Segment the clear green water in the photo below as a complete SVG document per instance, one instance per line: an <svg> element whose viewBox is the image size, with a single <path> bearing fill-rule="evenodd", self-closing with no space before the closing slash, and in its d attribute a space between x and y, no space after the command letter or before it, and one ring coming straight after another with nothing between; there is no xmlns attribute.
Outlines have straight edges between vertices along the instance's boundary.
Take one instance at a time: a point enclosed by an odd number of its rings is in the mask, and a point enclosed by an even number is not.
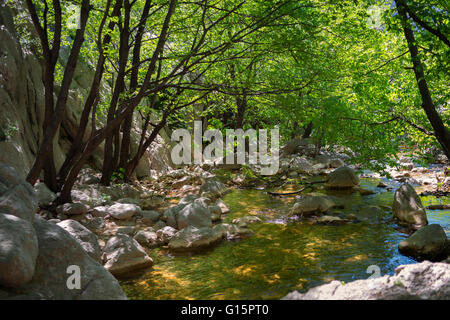
<svg viewBox="0 0 450 320"><path fill-rule="evenodd" d="M396 245L407 236L394 229L396 225L389 220L391 213L386 210L386 219L381 223L370 223L366 222L336 226L316 225L306 221L288 221L285 217L295 198L291 197L275 198L257 190L235 190L223 198L232 211L225 217L224 222L230 222L234 218L249 215L256 215L263 219L265 223L250 225L255 236L239 241L231 242L225 241L220 245L207 252L190 256L172 256L162 249L155 249L150 252L155 264L152 269L131 279L122 281L121 285L130 299L279 299L291 291L296 290L304 291L314 286L334 280L349 282L353 280L368 278L367 268L371 265L379 266L382 274L392 274L399 264L415 263L415 261L399 254ZM356 193L336 193L330 194L336 202L344 205L346 209L339 209L343 213L356 213L360 207L374 205L391 207L393 193L375 187L379 181L373 179L362 179L362 187L377 190L377 194L363 197ZM450 229L450 210L428 211L429 223L440 223L449 234ZM444 202L449 203L449 199L438 199L428 197L422 199L425 205Z"/></svg>

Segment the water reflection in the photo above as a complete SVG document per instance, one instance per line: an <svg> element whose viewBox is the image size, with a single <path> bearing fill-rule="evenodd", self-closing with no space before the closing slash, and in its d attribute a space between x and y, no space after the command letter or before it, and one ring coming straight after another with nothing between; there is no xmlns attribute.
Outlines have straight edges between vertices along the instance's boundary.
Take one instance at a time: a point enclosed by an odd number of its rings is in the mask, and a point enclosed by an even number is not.
<svg viewBox="0 0 450 320"><path fill-rule="evenodd" d="M249 226L256 233L253 237L237 242L224 242L213 250L206 253L189 256L168 256L161 248L150 252L156 264L152 270L135 279L122 282L122 286L130 299L279 299L292 290L304 291L314 286L335 280L348 282L357 279L367 278L371 275L366 272L369 265L378 265L382 274L392 274L398 264L408 264L414 261L397 253L397 244L407 236L396 230L393 222L377 223L364 222L337 226L318 225L303 221L291 221L287 223L286 215L296 196L278 198L267 195L264 191L254 190L236 190L223 197L232 212L225 217L224 222L231 222L234 218L250 215L258 216L267 222ZM386 206L387 214L392 203L393 193L377 187L378 179L362 179L362 187L378 191L375 195L362 196L358 193L344 194L327 192L336 202L345 208L339 211L346 213L357 212L360 208L371 205ZM450 225L449 210L428 211L429 223L440 223L449 233ZM437 201L449 201L446 199L424 198L424 205L433 204Z"/></svg>

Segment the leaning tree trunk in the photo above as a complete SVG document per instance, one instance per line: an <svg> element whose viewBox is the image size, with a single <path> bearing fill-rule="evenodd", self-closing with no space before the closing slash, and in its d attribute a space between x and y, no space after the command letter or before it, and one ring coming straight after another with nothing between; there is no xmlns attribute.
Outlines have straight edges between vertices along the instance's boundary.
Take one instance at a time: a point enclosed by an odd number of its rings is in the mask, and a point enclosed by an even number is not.
<svg viewBox="0 0 450 320"><path fill-rule="evenodd" d="M418 86L422 99L422 107L426 114L429 121L433 128L435 137L436 137L448 159L450 159L450 131L446 128L435 107L425 78L424 67L419 57L419 52L416 43L414 33L408 19L407 13L405 7L405 0L397 0L396 3L397 9L399 14L402 19L403 28L406 40L408 44L410 54L413 64L413 68Z"/></svg>

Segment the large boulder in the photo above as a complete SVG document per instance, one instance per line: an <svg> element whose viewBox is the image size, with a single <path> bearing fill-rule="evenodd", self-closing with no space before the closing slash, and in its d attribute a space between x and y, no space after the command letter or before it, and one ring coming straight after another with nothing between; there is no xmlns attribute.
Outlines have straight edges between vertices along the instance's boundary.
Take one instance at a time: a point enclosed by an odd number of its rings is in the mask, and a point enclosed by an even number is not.
<svg viewBox="0 0 450 320"><path fill-rule="evenodd" d="M95 260L101 262L101 250L99 245L97 236L87 228L80 223L72 219L68 219L56 224L67 231L71 236L75 238L85 251Z"/></svg>
<svg viewBox="0 0 450 320"><path fill-rule="evenodd" d="M109 207L108 211L111 216L116 219L121 220L127 220L134 216L134 215L140 211L140 209L137 205L128 203L116 203Z"/></svg>
<svg viewBox="0 0 450 320"><path fill-rule="evenodd" d="M205 206L198 202L194 202L188 204L177 213L177 228L180 230L186 227L191 226L198 228L206 227L210 227L212 224L212 216L209 207Z"/></svg>
<svg viewBox="0 0 450 320"><path fill-rule="evenodd" d="M119 234L109 239L103 250L103 258L105 263L104 267L114 275L118 276L126 274L130 272L145 268L151 267L153 264L153 260L149 257L141 246L136 240L125 234Z"/></svg>
<svg viewBox="0 0 450 320"><path fill-rule="evenodd" d="M440 261L446 258L448 254L447 251L447 237L445 232L441 226L437 224L430 224L416 231L409 237L399 243L398 248L400 253L412 257L417 260L422 261L420 260Z"/></svg>
<svg viewBox="0 0 450 320"><path fill-rule="evenodd" d="M195 251L208 248L221 241L224 234L221 230L212 228L197 228L190 226L178 232L174 236L169 243L169 250L176 252Z"/></svg>
<svg viewBox="0 0 450 320"><path fill-rule="evenodd" d="M311 193L309 194L302 195L299 199L294 205L290 212L291 215L295 215L308 216L313 214L326 212L334 206L335 204L330 198L325 195L318 193Z"/></svg>
<svg viewBox="0 0 450 320"><path fill-rule="evenodd" d="M27 283L32 279L35 269L36 261L38 254L38 240L31 223L25 220L9 214L0 213L0 286L11 287L19 287Z"/></svg>
<svg viewBox="0 0 450 320"><path fill-rule="evenodd" d="M188 195L180 200L178 204L166 210L163 214L161 219L165 221L167 225L180 230L188 226L193 226L198 228L205 227L210 227L212 224L212 217L209 205L209 199L195 195Z"/></svg>
<svg viewBox="0 0 450 320"><path fill-rule="evenodd" d="M127 299L117 280L97 262L90 257L80 245L78 241L60 227L37 216L35 217L34 227L37 235L39 246L39 250L34 276L30 282L20 288L18 293L11 292L10 294L12 299L47 299L70 300L90 300L94 299L109 300ZM76 288L68 286L70 276L75 275L68 272L71 266L79 267L80 273L80 287Z"/></svg>
<svg viewBox="0 0 450 320"><path fill-rule="evenodd" d="M287 300L401 300L412 299L435 300L450 300L450 264L444 263L434 263L426 261L421 263L408 265L402 265L397 267L393 276L386 275L382 277L354 281L349 283L344 284L335 280L330 283L313 288L303 294L296 291L289 294L282 299Z"/></svg>
<svg viewBox="0 0 450 320"><path fill-rule="evenodd" d="M394 195L394 199L392 207L393 211L394 217L398 222L400 224L407 225L417 230L424 226L428 224L426 212L420 198L415 191L413 187L409 184L404 184L399 188L397 189Z"/></svg>
<svg viewBox="0 0 450 320"><path fill-rule="evenodd" d="M328 188L335 189L345 189L352 188L359 185L360 181L354 170L346 166L343 166L338 168L332 172L328 175L326 184L324 185Z"/></svg>
<svg viewBox="0 0 450 320"><path fill-rule="evenodd" d="M32 188L30 184L20 179L16 171L13 167L0 164L0 212L10 214L30 222L33 221L35 211L37 210L37 200L34 189Z"/></svg>

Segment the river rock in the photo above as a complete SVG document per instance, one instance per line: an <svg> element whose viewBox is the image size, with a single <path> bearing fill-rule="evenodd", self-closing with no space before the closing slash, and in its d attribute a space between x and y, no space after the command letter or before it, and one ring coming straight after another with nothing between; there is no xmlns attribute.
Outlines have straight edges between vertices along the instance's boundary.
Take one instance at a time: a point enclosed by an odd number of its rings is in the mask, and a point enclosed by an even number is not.
<svg viewBox="0 0 450 320"><path fill-rule="evenodd" d="M230 212L230 210L223 200L221 199L217 199L217 202L216 200L215 205L219 206L221 209L221 214L226 214Z"/></svg>
<svg viewBox="0 0 450 320"><path fill-rule="evenodd" d="M116 219L121 220L127 220L134 216L140 209L137 205L128 203L117 203L109 207L108 211L111 216Z"/></svg>
<svg viewBox="0 0 450 320"><path fill-rule="evenodd" d="M326 215L318 218L317 217L316 223L320 224L331 225L338 225L347 223L349 221L333 216Z"/></svg>
<svg viewBox="0 0 450 320"><path fill-rule="evenodd" d="M253 231L245 227L241 227L235 224L233 224L222 223L214 226L213 229L222 233L222 236L226 238L228 240L232 240L245 238L253 235Z"/></svg>
<svg viewBox="0 0 450 320"><path fill-rule="evenodd" d="M312 215L318 213L322 213L327 211L332 208L336 204L332 200L325 195L318 193L312 193L306 194L301 196L300 198L294 205L290 212L291 215L296 215L307 216Z"/></svg>
<svg viewBox="0 0 450 320"><path fill-rule="evenodd" d="M207 228L197 228L190 226L178 232L174 236L169 243L169 250L177 252L190 251L194 251L198 250L205 249L214 245L221 241L223 234L219 229Z"/></svg>
<svg viewBox="0 0 450 320"><path fill-rule="evenodd" d="M174 228L169 226L166 226L156 231L157 236L160 243L165 244L169 243L174 236L178 231L178 230Z"/></svg>
<svg viewBox="0 0 450 320"><path fill-rule="evenodd" d="M295 291L284 297L283 300L403 300L407 299L438 300L450 300L450 265L446 263L434 263L426 261L418 264L402 265L397 267L393 276L386 275L382 277L360 280L344 284L339 281L336 281L313 288L303 294Z"/></svg>
<svg viewBox="0 0 450 320"><path fill-rule="evenodd" d="M13 167L0 164L0 212L10 214L30 222L32 223L38 204L36 195L34 190L30 184L20 179L18 173Z"/></svg>
<svg viewBox="0 0 450 320"><path fill-rule="evenodd" d="M446 258L448 254L447 251L447 240L446 233L440 225L436 224L430 224L416 231L409 237L399 243L398 248L400 253L420 261L425 260L436 261L440 261Z"/></svg>
<svg viewBox="0 0 450 320"><path fill-rule="evenodd" d="M345 189L352 188L358 185L360 181L354 170L346 166L338 168L329 174L325 185L327 188L338 189Z"/></svg>
<svg viewBox="0 0 450 320"><path fill-rule="evenodd" d="M412 186L408 184L404 184L397 189L394 195L394 199L392 207L394 218L401 224L410 226L414 229L419 229L424 226L428 224L426 213L420 198L417 194Z"/></svg>
<svg viewBox="0 0 450 320"><path fill-rule="evenodd" d="M356 218L361 221L377 222L381 222L382 220L385 216L385 211L381 208L377 206L369 206L361 208L358 212L357 211Z"/></svg>
<svg viewBox="0 0 450 320"><path fill-rule="evenodd" d="M10 299L46 299L69 300L91 300L95 299L106 300L120 300L127 299L117 280L97 262L91 258L75 239L67 232L60 227L41 218L36 215L34 224L39 246L35 272L32 280L20 288L20 294L15 293L11 293ZM74 288L70 289L67 285L69 276L71 275L68 271L70 266L77 266L80 268L81 284L80 288Z"/></svg>
<svg viewBox="0 0 450 320"><path fill-rule="evenodd" d="M43 183L39 183L34 186L34 190L37 198L38 204L38 205L42 206L46 206L51 204L57 197L55 193L48 189L46 185Z"/></svg>
<svg viewBox="0 0 450 320"><path fill-rule="evenodd" d="M91 211L91 214L96 217L103 217L101 218L107 217L105 216L109 214L109 207L107 206L96 206L98 207L94 207Z"/></svg>
<svg viewBox="0 0 450 320"><path fill-rule="evenodd" d="M206 197L212 199L220 198L223 195L228 191L228 189L224 184L219 181L215 179L208 179L200 188L199 193L203 196L201 197Z"/></svg>
<svg viewBox="0 0 450 320"><path fill-rule="evenodd" d="M150 227L149 227L142 230L138 231L134 237L135 240L140 244L145 247L150 248L154 248L158 246L159 244L158 236L154 229Z"/></svg>
<svg viewBox="0 0 450 320"><path fill-rule="evenodd" d="M211 214L211 218L212 222L215 222L220 220L221 219L222 209L217 205L209 205L208 208Z"/></svg>
<svg viewBox="0 0 450 320"><path fill-rule="evenodd" d="M333 159L329 162L329 166L332 168L339 168L345 166L344 160L343 162L341 159L335 158L337 159Z"/></svg>
<svg viewBox="0 0 450 320"><path fill-rule="evenodd" d="M301 157L297 157L292 160L291 161L289 165L290 170L294 171L297 173L310 173L312 170L313 172L313 167L311 163L306 159Z"/></svg>
<svg viewBox="0 0 450 320"><path fill-rule="evenodd" d="M146 225L151 226L155 224L159 219L161 215L156 211L148 210L145 210L141 211L141 217L142 215L141 221Z"/></svg>
<svg viewBox="0 0 450 320"><path fill-rule="evenodd" d="M245 227L250 224L259 223L263 222L262 221L259 217L255 216L243 216L245 217L236 218L232 220L232 223L235 224L240 227Z"/></svg>
<svg viewBox="0 0 450 320"><path fill-rule="evenodd" d="M88 209L85 204L79 203L66 203L62 205L59 205L56 209L57 214L69 216L76 215L86 214L88 210Z"/></svg>
<svg viewBox="0 0 450 320"><path fill-rule="evenodd" d="M11 287L19 287L25 284L31 280L34 274L37 256L38 256L38 240L33 227L30 222L12 215L0 213L0 286Z"/></svg>
<svg viewBox="0 0 450 320"><path fill-rule="evenodd" d="M137 241L129 236L124 234L117 234L117 235L109 239L103 250L103 259L105 263L104 267L115 276L119 276L139 269L151 267L153 263L152 259L147 255L145 251Z"/></svg>
<svg viewBox="0 0 450 320"><path fill-rule="evenodd" d="M71 236L75 238L84 250L95 260L101 262L101 250L99 245L97 236L84 226L78 222L72 219L68 219L61 222L57 223L57 225L67 231Z"/></svg>

